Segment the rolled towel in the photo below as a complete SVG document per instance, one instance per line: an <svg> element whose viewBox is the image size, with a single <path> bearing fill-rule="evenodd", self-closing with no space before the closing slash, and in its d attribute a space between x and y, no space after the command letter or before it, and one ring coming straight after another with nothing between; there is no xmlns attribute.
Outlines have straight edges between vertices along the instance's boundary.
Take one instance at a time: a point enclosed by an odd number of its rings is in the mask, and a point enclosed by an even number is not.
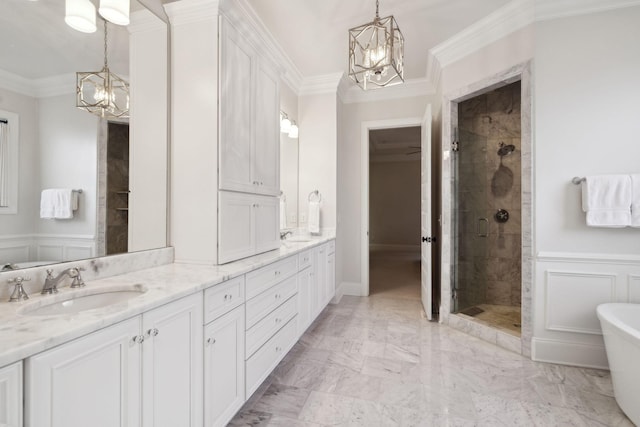
<svg viewBox="0 0 640 427"><path fill-rule="evenodd" d="M582 207L584 212L586 212L586 222L588 226L597 227L620 228L631 225L631 208L632 190L631 175L601 175L599 176L587 176L582 183Z"/></svg>

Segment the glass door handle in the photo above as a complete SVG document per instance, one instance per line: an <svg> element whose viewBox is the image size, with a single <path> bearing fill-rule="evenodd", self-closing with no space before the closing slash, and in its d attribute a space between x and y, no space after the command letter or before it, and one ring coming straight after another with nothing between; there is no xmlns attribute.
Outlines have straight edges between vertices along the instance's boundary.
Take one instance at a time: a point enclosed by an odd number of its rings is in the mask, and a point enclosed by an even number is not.
<svg viewBox="0 0 640 427"><path fill-rule="evenodd" d="M477 225L477 236L480 237L486 237L488 236L488 232L489 222L487 218L478 218ZM481 226L484 222L484 227ZM484 228L484 231L482 231L483 229Z"/></svg>

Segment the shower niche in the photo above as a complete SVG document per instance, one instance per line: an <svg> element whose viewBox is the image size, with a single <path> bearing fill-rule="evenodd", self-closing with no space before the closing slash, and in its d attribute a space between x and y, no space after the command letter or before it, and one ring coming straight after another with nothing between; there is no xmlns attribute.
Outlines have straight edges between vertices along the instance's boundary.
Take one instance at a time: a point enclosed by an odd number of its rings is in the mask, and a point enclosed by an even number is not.
<svg viewBox="0 0 640 427"><path fill-rule="evenodd" d="M521 85L518 81L458 103L458 149L454 154L452 166L454 210L453 250L452 311L516 336L520 336L522 277L521 186Z"/></svg>

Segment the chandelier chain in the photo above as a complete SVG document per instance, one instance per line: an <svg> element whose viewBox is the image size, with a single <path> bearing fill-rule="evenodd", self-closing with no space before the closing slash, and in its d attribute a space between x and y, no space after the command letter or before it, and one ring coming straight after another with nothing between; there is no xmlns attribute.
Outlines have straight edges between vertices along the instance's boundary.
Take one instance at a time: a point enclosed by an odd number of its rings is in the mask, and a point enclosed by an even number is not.
<svg viewBox="0 0 640 427"><path fill-rule="evenodd" d="M376 0L376 18L379 18L379 0Z"/></svg>
<svg viewBox="0 0 640 427"><path fill-rule="evenodd" d="M104 21L104 67L105 69L108 68L107 57L107 31L108 33L107 26L107 22L106 20L102 20Z"/></svg>

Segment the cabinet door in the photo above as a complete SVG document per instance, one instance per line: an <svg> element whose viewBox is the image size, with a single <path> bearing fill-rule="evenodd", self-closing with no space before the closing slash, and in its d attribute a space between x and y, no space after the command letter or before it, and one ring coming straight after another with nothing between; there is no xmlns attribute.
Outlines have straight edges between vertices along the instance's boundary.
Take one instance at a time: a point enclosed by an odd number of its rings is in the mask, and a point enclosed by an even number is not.
<svg viewBox="0 0 640 427"><path fill-rule="evenodd" d="M218 260L220 264L250 256L255 254L255 237L254 224L255 196L239 193L220 191L219 196L218 241Z"/></svg>
<svg viewBox="0 0 640 427"><path fill-rule="evenodd" d="M327 253L327 249L325 245L323 245L316 248L315 270L315 281L314 285L315 289L315 313L314 318L317 317L324 308L326 304L326 275Z"/></svg>
<svg viewBox="0 0 640 427"><path fill-rule="evenodd" d="M23 402L22 379L22 362L18 362L0 369L0 426L5 427L23 427Z"/></svg>
<svg viewBox="0 0 640 427"><path fill-rule="evenodd" d="M244 316L244 304L207 325L204 332L204 391L205 427L225 426L243 404L245 400L244 357L244 335L245 331Z"/></svg>
<svg viewBox="0 0 640 427"><path fill-rule="evenodd" d="M254 156L253 149L254 114L252 102L255 84L255 71L254 50L226 19L221 19L220 65L220 91L219 124L220 128L219 153L219 189L252 192L256 189L252 179L251 160Z"/></svg>
<svg viewBox="0 0 640 427"><path fill-rule="evenodd" d="M325 294L326 300L325 305L330 303L335 295L335 253L333 252L327 255L326 271L325 280Z"/></svg>
<svg viewBox="0 0 640 427"><path fill-rule="evenodd" d="M256 249L255 253L260 253L271 250L276 249L280 247L279 225L279 200L277 197L255 196L256 205L255 212L255 233Z"/></svg>
<svg viewBox="0 0 640 427"><path fill-rule="evenodd" d="M194 427L202 425L202 365L203 303L202 293L197 293L143 314L143 334L145 338L143 346L143 427L173 427L177 426Z"/></svg>
<svg viewBox="0 0 640 427"><path fill-rule="evenodd" d="M105 427L122 426L133 427L141 425L140 407L141 403L140 366L141 362L140 317L138 316L102 330L34 356L26 360L26 425L34 427Z"/></svg>
<svg viewBox="0 0 640 427"><path fill-rule="evenodd" d="M312 321L312 287L313 283L312 276L312 267L308 267L298 273L297 277L298 283L298 294L297 298L298 306L298 336L301 336L306 330Z"/></svg>
<svg viewBox="0 0 640 427"><path fill-rule="evenodd" d="M255 138L254 179L257 184L256 193L277 196L280 189L279 181L280 141L279 116L279 79L277 75L266 62L263 60L258 62L257 72L255 124L256 128Z"/></svg>

